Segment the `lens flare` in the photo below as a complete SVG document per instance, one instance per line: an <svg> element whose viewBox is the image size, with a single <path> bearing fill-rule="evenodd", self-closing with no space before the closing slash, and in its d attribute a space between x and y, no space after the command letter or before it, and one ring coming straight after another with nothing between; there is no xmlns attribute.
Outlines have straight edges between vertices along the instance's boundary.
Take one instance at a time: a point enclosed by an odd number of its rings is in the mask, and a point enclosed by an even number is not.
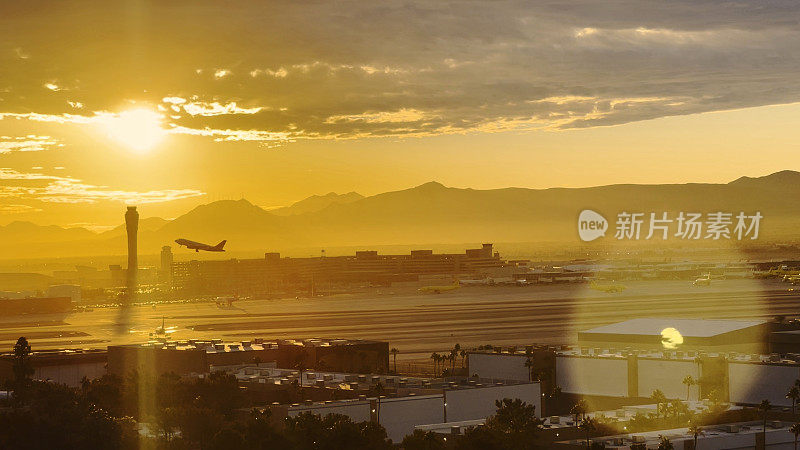
<svg viewBox="0 0 800 450"><path fill-rule="evenodd" d="M661 341L664 349L675 349L684 342L683 336L681 334L676 328L671 327L667 327L661 331Z"/></svg>

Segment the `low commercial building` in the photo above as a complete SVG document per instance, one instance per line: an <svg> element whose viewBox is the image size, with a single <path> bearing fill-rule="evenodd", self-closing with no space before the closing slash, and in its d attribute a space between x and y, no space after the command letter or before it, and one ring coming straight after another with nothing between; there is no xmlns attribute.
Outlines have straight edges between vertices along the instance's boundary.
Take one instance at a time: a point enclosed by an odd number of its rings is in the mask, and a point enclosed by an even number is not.
<svg viewBox="0 0 800 450"><path fill-rule="evenodd" d="M389 346L387 342L360 340L330 339L278 340L255 339L246 341L224 342L220 339L204 340L191 340L181 341L153 341L143 344L108 346L108 372L122 377L133 371L145 374L157 375L169 372L184 374L209 372L213 367L275 361L278 367L317 369L360 372L387 373L389 365Z"/></svg>
<svg viewBox="0 0 800 450"><path fill-rule="evenodd" d="M722 399L736 404L755 405L766 399L776 406L791 407L791 400L786 398L786 393L800 377L800 355L758 354L732 352L714 353L676 350L648 351L593 348L580 347L571 349L553 349L554 361L553 367L555 383L563 393L575 395L620 398L647 398L658 388L669 398L698 400L706 397L715 389ZM467 355L468 373L487 379L528 380L536 370L536 363L525 365L529 358L522 349L511 352L507 351L472 352ZM692 383L686 383L687 377L691 377Z"/></svg>
<svg viewBox="0 0 800 450"><path fill-rule="evenodd" d="M79 386L83 378L91 379L103 376L106 372L107 354L106 350L62 349L64 350L40 351L30 353L30 359L34 372L31 376L32 379L64 384L73 387ZM0 356L0 383L13 379L13 353L5 353Z"/></svg>
<svg viewBox="0 0 800 450"><path fill-rule="evenodd" d="M583 347L618 348L626 348L645 350L677 348L684 350L720 351L756 352L765 353L769 351L769 335L773 327L769 322L758 320L719 320L672 318L639 318L598 327L578 333L578 344Z"/></svg>
<svg viewBox="0 0 800 450"><path fill-rule="evenodd" d="M313 374L313 380L304 380L315 385L332 383L355 389L369 388L362 383L372 384L373 390L377 382L389 388L388 396L365 396L343 400L309 401L287 405L271 406L273 417L294 417L304 412L322 415L333 414L344 414L356 421L373 421L381 424L386 430L389 438L397 443L413 432L415 428L423 425L482 420L496 413L496 401L507 398L518 399L536 407L537 415L541 410L541 390L539 384L530 382L505 383L463 378L456 381L385 376L367 376L360 381L346 382L344 377L351 377L355 374L335 374L318 372Z"/></svg>
<svg viewBox="0 0 800 450"><path fill-rule="evenodd" d="M263 259L240 259L172 262L172 281L175 292L187 295L222 295L227 294L250 295L261 295L299 289L313 290L324 285L361 283L382 284L405 281L416 281L422 275L437 275L478 274L488 270L504 267L507 263L493 250L493 244L483 244L482 248L468 249L462 254L436 254L431 250L416 250L404 255L382 255L375 251L358 251L352 256L332 256L301 258L282 257L277 253L266 253Z"/></svg>
<svg viewBox="0 0 800 450"><path fill-rule="evenodd" d="M766 433L763 432L762 422L745 422L717 425L705 427L703 434L697 437L697 448L694 443L694 437L689 433L687 428L670 429L631 434L597 437L591 439L607 448L620 449L630 449L645 445L641 448L653 449L658 447L661 437L668 439L675 450L693 450L698 448L706 450L759 449L789 450L794 448L794 436L789 429L793 423L775 421L767 423ZM586 438L576 438L571 440L552 443L552 447L558 449L586 449Z"/></svg>

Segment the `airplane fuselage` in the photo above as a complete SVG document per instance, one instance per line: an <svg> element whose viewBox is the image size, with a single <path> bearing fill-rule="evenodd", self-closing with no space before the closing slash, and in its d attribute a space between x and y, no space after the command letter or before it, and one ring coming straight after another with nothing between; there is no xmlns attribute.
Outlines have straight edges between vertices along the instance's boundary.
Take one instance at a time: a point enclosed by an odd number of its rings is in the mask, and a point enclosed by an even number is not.
<svg viewBox="0 0 800 450"><path fill-rule="evenodd" d="M186 239L181 238L174 241L180 246L184 246L197 252L201 251L200 250L212 252L222 252L226 251L223 248L226 242L225 240L221 241L220 243L215 246L197 242Z"/></svg>

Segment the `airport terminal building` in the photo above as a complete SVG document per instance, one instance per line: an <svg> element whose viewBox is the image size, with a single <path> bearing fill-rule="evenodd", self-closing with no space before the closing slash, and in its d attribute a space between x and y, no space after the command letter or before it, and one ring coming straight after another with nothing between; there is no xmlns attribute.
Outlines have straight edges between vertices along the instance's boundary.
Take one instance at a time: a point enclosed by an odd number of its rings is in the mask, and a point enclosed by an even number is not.
<svg viewBox="0 0 800 450"><path fill-rule="evenodd" d="M260 295L295 289L310 289L323 283L344 285L356 283L387 284L403 281L415 281L425 275L446 275L479 274L485 271L506 266L507 262L501 259L499 253L494 252L492 244L483 244L481 248L469 249L460 254L436 254L431 250L416 250L404 255L381 255L376 251L359 251L350 256L295 258L281 257L279 253L266 253L263 259L238 259L176 262L172 264L172 274L173 288L179 293L186 295L217 295L221 294Z"/></svg>

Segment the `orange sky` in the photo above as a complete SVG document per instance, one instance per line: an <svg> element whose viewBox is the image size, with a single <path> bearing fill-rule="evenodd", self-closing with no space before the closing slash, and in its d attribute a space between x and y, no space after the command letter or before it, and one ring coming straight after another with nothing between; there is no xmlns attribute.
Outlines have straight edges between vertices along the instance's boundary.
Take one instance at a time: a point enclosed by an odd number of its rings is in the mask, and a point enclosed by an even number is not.
<svg viewBox="0 0 800 450"><path fill-rule="evenodd" d="M283 206L313 194L354 191L368 195L437 180L447 185L483 189L511 186L539 188L624 183L728 182L743 175L758 176L785 169L800 169L799 145L800 89L795 85L800 62L800 34L789 19L799 13L778 3L751 11L745 1L739 11L716 3L673 2L669 8L644 8L634 0L617 0L598 10L595 3L577 1L563 8L517 2L461 8L410 2L369 5L360 2L317 5L317 10L302 4L163 2L127 2L128 8L93 2L3 4L0 8L0 29L7 30L0 46L0 224L23 219L42 224L105 226L118 224L124 203L147 204L148 215L175 217L197 204L219 199L244 197L263 207Z"/></svg>

